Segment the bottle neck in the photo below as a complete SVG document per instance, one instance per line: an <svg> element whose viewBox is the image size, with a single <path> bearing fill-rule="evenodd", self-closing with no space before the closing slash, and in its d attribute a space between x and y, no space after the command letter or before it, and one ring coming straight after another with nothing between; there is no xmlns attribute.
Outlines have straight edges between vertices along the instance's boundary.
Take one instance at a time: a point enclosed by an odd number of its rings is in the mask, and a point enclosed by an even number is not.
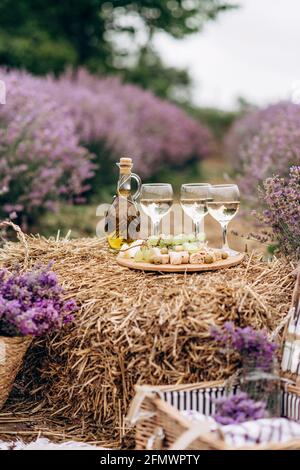
<svg viewBox="0 0 300 470"><path fill-rule="evenodd" d="M129 168L123 169L121 166L120 170L118 184L117 190L118 194L124 197L128 197L131 193L131 172Z"/></svg>

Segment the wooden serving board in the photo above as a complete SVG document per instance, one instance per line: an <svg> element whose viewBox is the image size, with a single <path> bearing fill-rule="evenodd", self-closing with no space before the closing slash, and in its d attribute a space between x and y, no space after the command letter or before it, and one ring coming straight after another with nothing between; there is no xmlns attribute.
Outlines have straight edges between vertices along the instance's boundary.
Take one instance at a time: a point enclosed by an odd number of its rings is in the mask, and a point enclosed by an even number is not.
<svg viewBox="0 0 300 470"><path fill-rule="evenodd" d="M127 259L117 256L117 263L122 266L132 269L140 270L145 271L168 272L198 272L211 271L223 269L231 267L237 265L242 262L245 256L245 253L238 253L237 255L231 256L227 259L218 261L210 264L182 264L178 265L164 264L157 265L150 263L136 262L132 259Z"/></svg>

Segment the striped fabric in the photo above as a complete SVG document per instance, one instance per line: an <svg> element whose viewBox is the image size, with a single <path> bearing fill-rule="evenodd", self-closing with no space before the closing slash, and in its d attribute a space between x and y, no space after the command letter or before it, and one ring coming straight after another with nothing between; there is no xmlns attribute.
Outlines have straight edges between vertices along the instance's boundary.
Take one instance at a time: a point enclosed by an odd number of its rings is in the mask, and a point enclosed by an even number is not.
<svg viewBox="0 0 300 470"><path fill-rule="evenodd" d="M223 397L226 393L225 387L219 386L221 387L204 388L187 391L171 391L163 392L162 396L165 401L180 411L186 411L193 410L207 416L213 415L215 411L215 406L214 401L218 398ZM282 394L281 400L282 416L298 422L300 422L300 397L293 393L284 391ZM233 393L236 393L238 387L234 387Z"/></svg>
<svg viewBox="0 0 300 470"><path fill-rule="evenodd" d="M300 397L293 393L284 391L282 394L282 416L298 422L300 422Z"/></svg>
<svg viewBox="0 0 300 470"><path fill-rule="evenodd" d="M270 419L262 419L254 421L250 421L240 424L221 426L221 429L224 435L226 443L232 446L238 446L251 445L274 442L286 442L300 437L300 424L285 418L272 418Z"/></svg>
<svg viewBox="0 0 300 470"><path fill-rule="evenodd" d="M187 410L194 410L198 412L207 416L214 414L215 410L215 406L214 401L219 398L224 396L226 393L225 387L219 386L221 387L203 388L195 390L185 391L171 391L163 392L163 399L168 403L173 406L180 411ZM233 388L233 393L236 393L237 387Z"/></svg>
<svg viewBox="0 0 300 470"><path fill-rule="evenodd" d="M240 424L222 425L218 424L212 417L206 416L196 411L191 410L189 411L182 411L182 414L189 420L195 424L202 423L206 423L212 433L219 431L221 431L227 444L234 447L274 442L285 442L300 437L300 424L285 418L281 418L261 419L253 421L248 421Z"/></svg>

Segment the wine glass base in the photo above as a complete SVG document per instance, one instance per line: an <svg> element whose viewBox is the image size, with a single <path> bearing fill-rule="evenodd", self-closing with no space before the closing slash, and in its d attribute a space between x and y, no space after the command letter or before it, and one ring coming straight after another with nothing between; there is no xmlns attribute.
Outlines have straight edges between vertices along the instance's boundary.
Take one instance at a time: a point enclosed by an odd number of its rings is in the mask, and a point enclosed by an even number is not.
<svg viewBox="0 0 300 470"><path fill-rule="evenodd" d="M229 256L236 256L240 254L239 252L232 249L228 247L224 247L221 249L227 253L228 253Z"/></svg>

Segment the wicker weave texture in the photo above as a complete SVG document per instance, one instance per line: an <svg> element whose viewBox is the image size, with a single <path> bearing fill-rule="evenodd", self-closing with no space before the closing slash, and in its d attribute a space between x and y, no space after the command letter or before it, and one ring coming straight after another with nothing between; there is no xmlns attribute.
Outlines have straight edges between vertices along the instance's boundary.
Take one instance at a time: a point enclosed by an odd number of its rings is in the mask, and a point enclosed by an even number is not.
<svg viewBox="0 0 300 470"><path fill-rule="evenodd" d="M174 449L180 437L184 435L188 435L191 431L193 424L184 418L173 402L171 404L166 402L163 398L165 391L182 393L203 390L205 387L209 392L223 386L221 382L204 382L202 383L176 386L172 387L152 387L148 387L140 407L136 407L135 414L137 419L136 434L136 448L141 450L144 449ZM222 437L214 438L207 434L197 435L191 442L187 440L188 444L177 450L232 450L225 442ZM250 448L253 450L300 450L300 439L296 439L285 443L272 443L264 445L257 445ZM300 395L300 390L299 377L292 377L287 374L283 374L284 378L292 379L293 385L287 385L283 380L282 385L284 392L288 397L288 402L293 403ZM293 294L292 303L291 307L295 307L299 306L300 298L300 264L295 273L297 277ZM142 391L143 387L136 386L137 395ZM286 326L283 341L286 337L287 328ZM285 416L291 418L289 411ZM299 410L296 418L299 421Z"/></svg>
<svg viewBox="0 0 300 470"><path fill-rule="evenodd" d="M0 409L2 408L6 401L12 388L14 382L17 374L22 364L24 356L32 341L31 337L0 337Z"/></svg>
<svg viewBox="0 0 300 470"><path fill-rule="evenodd" d="M172 448L180 437L194 426L191 421L187 421L179 411L173 406L163 400L160 394L166 389L163 387L156 387L153 392L148 394L143 401L138 413L146 418L139 419L136 428L136 449L139 450L163 449L167 450ZM215 438L208 434L196 437L184 450L234 450L232 447L228 446L222 438ZM300 438L283 443L272 443L248 447L249 450L296 450L300 449ZM170 388L171 391L197 390L203 388L203 384L190 385ZM205 387L214 389L216 386L216 382L211 382L211 384L205 382ZM300 395L300 390L292 387L292 390L287 392Z"/></svg>

